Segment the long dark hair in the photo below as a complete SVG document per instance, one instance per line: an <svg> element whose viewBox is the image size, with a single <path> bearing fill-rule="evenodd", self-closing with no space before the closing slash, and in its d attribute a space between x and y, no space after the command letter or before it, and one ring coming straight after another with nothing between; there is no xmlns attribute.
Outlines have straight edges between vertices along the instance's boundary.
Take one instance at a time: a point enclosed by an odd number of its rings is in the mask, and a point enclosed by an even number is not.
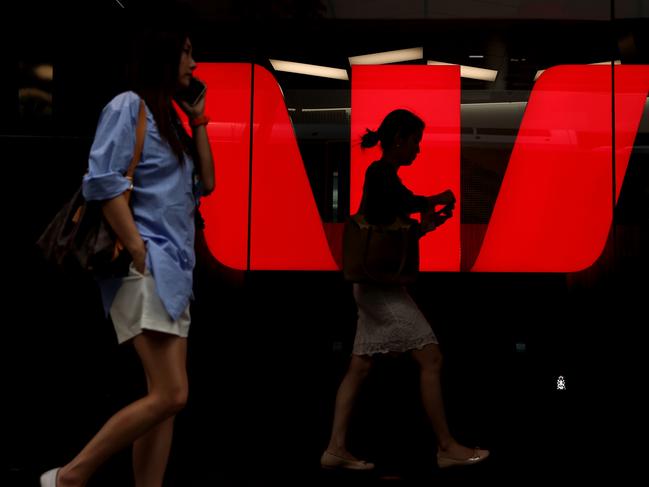
<svg viewBox="0 0 649 487"><path fill-rule="evenodd" d="M140 33L136 42L130 69L131 87L145 102L154 117L159 132L163 139L167 141L181 164L184 159L184 153L193 155L193 143L191 137L187 134L171 101L178 88L179 65L185 42L189 36L188 32L168 30L163 31Z"/></svg>
<svg viewBox="0 0 649 487"><path fill-rule="evenodd" d="M398 135L405 138L413 134L417 134L422 133L425 127L424 121L419 117L410 111L405 109L396 109L389 113L384 119L376 131L366 129L366 133L361 138L361 147L366 148L375 147L379 142L383 151L388 150L393 146L395 138Z"/></svg>

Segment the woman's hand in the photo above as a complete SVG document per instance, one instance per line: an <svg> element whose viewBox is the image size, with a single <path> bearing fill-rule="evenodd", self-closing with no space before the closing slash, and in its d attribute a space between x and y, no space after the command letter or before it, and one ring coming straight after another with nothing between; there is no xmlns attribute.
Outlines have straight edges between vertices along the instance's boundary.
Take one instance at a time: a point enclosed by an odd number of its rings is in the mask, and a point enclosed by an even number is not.
<svg viewBox="0 0 649 487"><path fill-rule="evenodd" d="M129 250L133 260L133 264L135 268L140 274L144 274L146 270L146 258L147 252L145 243L142 240L141 245L139 245L135 248Z"/></svg>
<svg viewBox="0 0 649 487"><path fill-rule="evenodd" d="M430 196L429 195L428 199L431 209L438 205L452 206L455 204L456 200L454 193L449 189L439 194Z"/></svg>
<svg viewBox="0 0 649 487"><path fill-rule="evenodd" d="M207 91L207 85L201 79L195 78L199 81L205 85L205 91L201 97L195 105L191 105L185 101L177 98L176 101L182 110L188 117L191 120L202 115L205 110L205 103Z"/></svg>
<svg viewBox="0 0 649 487"><path fill-rule="evenodd" d="M452 217L453 212L456 200L454 193L449 189L441 193L434 195L428 197L428 211L422 214L422 222L425 217L430 224L431 227L429 231L433 230L438 226L444 223L448 218ZM440 210L437 209L438 206L443 206Z"/></svg>
<svg viewBox="0 0 649 487"><path fill-rule="evenodd" d="M126 198L124 193L102 203L102 212L108 223L115 233L119 240L132 257L134 265L138 272L144 273L146 266L146 245L140 234L133 218L133 215Z"/></svg>
<svg viewBox="0 0 649 487"><path fill-rule="evenodd" d="M422 235L434 230L438 227L444 224L447 220L453 216L453 210L449 205L443 209L439 211L432 210L428 212L421 214L421 218L420 227Z"/></svg>

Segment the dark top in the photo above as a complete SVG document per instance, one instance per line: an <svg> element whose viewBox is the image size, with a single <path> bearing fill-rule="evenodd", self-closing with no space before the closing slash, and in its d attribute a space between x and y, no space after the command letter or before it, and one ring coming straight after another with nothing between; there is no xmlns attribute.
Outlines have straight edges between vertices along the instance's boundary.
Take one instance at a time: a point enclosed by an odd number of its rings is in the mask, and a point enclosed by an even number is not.
<svg viewBox="0 0 649 487"><path fill-rule="evenodd" d="M375 224L390 224L399 216L406 218L412 213L428 210L428 201L425 197L414 195L401 181L397 174L397 168L389 163L380 160L372 163L368 168L365 174L362 199L359 212L364 215L368 223Z"/></svg>

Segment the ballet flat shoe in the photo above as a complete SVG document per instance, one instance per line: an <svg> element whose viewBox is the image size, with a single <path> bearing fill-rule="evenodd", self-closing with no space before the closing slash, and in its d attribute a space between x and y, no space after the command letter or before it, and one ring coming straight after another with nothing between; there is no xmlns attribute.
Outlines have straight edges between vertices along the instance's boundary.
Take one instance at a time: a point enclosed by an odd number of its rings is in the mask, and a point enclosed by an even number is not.
<svg viewBox="0 0 649 487"><path fill-rule="evenodd" d="M439 468L446 468L450 467L459 466L472 465L480 462L486 459L489 455L489 451L475 447L473 453L471 457L464 459L458 459L442 456L438 452L437 457L437 461Z"/></svg>
<svg viewBox="0 0 649 487"><path fill-rule="evenodd" d="M322 468L329 469L364 471L372 470L374 468L374 464L360 460L352 460L337 456L326 451L322 455L320 462Z"/></svg>

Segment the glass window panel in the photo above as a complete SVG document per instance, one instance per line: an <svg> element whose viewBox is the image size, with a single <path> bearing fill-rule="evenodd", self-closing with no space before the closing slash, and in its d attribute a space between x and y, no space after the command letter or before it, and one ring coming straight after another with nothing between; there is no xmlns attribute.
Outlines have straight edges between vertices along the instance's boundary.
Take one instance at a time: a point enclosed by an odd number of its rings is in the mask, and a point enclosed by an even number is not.
<svg viewBox="0 0 649 487"><path fill-rule="evenodd" d="M51 62L20 61L18 65L18 77L19 123L27 133L41 133L49 130L52 124L53 106L53 90L54 68Z"/></svg>
<svg viewBox="0 0 649 487"><path fill-rule="evenodd" d="M330 18L349 19L441 19L445 18L464 19L556 19L605 20L610 18L610 0L423 0L402 0L397 2L392 0L329 0L327 14Z"/></svg>
<svg viewBox="0 0 649 487"><path fill-rule="evenodd" d="M613 0L615 8L615 17L619 19L640 18L645 18L649 17L649 0Z"/></svg>

